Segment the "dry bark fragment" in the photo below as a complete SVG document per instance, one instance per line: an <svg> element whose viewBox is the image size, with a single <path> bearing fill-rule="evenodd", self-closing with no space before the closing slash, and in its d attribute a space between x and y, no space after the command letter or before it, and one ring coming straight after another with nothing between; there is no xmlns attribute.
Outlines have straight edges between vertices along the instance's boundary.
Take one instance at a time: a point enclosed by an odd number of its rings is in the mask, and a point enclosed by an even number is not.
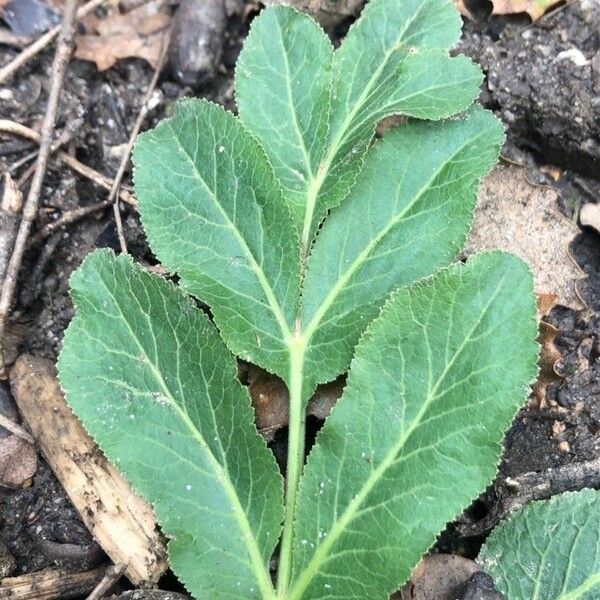
<svg viewBox="0 0 600 600"><path fill-rule="evenodd" d="M39 571L16 577L4 578L0 583L0 600L63 600L83 596L90 592L102 577L104 572L103 567L80 573L70 573L61 569L50 569Z"/></svg>
<svg viewBox="0 0 600 600"><path fill-rule="evenodd" d="M20 221L20 217L22 208L22 195L16 184L7 172L4 181L4 190L0 207L0 285L4 278L7 266L11 256Z"/></svg>
<svg viewBox="0 0 600 600"><path fill-rule="evenodd" d="M126 575L135 585L156 583L167 567L163 540L156 531L154 515L150 506L136 494L116 469L107 461L66 404L55 375L55 369L51 361L23 354L15 363L10 373L11 385L16 402L23 417L37 441L41 451L62 484L85 524L114 563L121 563L127 566Z"/></svg>

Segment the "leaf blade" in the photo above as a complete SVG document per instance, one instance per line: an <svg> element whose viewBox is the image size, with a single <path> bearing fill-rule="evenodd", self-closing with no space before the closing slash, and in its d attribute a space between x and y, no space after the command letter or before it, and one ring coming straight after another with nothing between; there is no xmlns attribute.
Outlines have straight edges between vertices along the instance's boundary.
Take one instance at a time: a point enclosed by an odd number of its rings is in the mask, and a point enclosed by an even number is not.
<svg viewBox="0 0 600 600"><path fill-rule="evenodd" d="M253 21L236 66L235 89L240 118L261 142L288 197L291 201L298 223L302 222L304 210L304 198L309 183L314 177L326 146L330 110L332 45L325 33L316 22L306 15L286 6L275 6L260 13Z"/></svg>
<svg viewBox="0 0 600 600"><path fill-rule="evenodd" d="M206 593L222 598L269 598L273 596L267 565L279 535L282 510L282 483L275 461L256 431L248 394L236 380L236 364L205 315L180 291L166 281L145 273L126 256L116 258L110 252L101 251L91 254L71 278L72 294L78 311L65 336L64 347L59 360L59 375L69 403L108 457L117 464L128 479L151 502L166 533L173 537L169 545L171 565L184 584L199 598Z"/></svg>
<svg viewBox="0 0 600 600"><path fill-rule="evenodd" d="M600 494L597 490L585 489L577 492L567 492L553 497L545 501L536 501L513 513L495 527L482 549L478 561L494 580L497 587L509 598L527 598L533 600L592 600L598 597L600 590Z"/></svg>
<svg viewBox="0 0 600 600"><path fill-rule="evenodd" d="M135 187L140 200L139 212L151 247L167 269L177 272L184 288L211 306L218 327L231 351L287 379L289 366L285 337L290 335L288 323L294 322L299 296L299 247L298 236L272 170L261 148L233 115L205 101L180 101L175 116L140 136L134 151Z"/></svg>
<svg viewBox="0 0 600 600"><path fill-rule="evenodd" d="M501 439L534 376L537 355L535 313L530 271L518 258L493 252L470 260L466 265L455 265L414 286L397 290L357 347L346 389L326 422L308 459L297 504L297 537L294 549L295 581L290 597L294 600L334 597L384 599L399 586L444 525L479 493L492 477L499 457ZM495 335L491 351L480 340L488 341L491 331ZM480 405L483 410L474 416L472 411ZM448 477L448 466L454 469L454 477ZM484 366L471 372L474 364Z"/></svg>
<svg viewBox="0 0 600 600"><path fill-rule="evenodd" d="M480 108L473 108L460 118L442 123L413 122L397 128L376 144L367 155L359 180L342 205L333 210L323 225L309 258L303 289L302 315L303 330L312 331L311 345L307 354L307 362L319 366L320 382L333 379L348 367L355 346L364 328L378 313L387 295L396 287L409 284L452 262L464 244L473 214L479 181L495 162L504 136L501 124L492 114Z"/></svg>

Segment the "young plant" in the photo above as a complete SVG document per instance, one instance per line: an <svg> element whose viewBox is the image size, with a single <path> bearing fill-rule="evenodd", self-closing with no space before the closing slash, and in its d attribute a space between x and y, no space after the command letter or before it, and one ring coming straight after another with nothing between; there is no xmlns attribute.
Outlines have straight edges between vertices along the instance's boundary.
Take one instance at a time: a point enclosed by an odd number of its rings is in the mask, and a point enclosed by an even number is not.
<svg viewBox="0 0 600 600"><path fill-rule="evenodd" d="M545 501L533 502L510 516L493 530L482 550L478 560L486 571L494 578L496 586L502 591L507 599L548 600L597 600L600 596L600 491L585 489L580 491L563 493Z"/></svg>
<svg viewBox="0 0 600 600"><path fill-rule="evenodd" d="M179 286L147 273L126 257L99 250L88 258L70 280L77 313L66 334L58 369L69 403L103 450L154 506L158 520L169 538L170 566L196 598L383 599L400 586L445 523L471 502L493 477L502 437L536 373L535 309L530 272L520 260L505 253L486 253L451 267L466 238L474 209L478 182L496 160L504 133L492 114L471 105L481 80L480 70L464 56L450 58L448 51L460 34L460 19L449 0L372 0L336 51L315 21L288 7L267 8L255 19L238 62L235 85L239 118L206 101L180 101L175 115L141 136L135 148L135 185L141 218L151 247L164 266L179 277ZM274 458L254 426L249 396L238 380L234 355L282 377L290 391L290 413L285 491ZM345 391L317 438L305 466L305 408L316 386L350 370ZM393 113L406 116L402 124L373 144L376 123ZM268 562L280 542L275 586ZM195 298L210 306L212 322L197 305Z"/></svg>

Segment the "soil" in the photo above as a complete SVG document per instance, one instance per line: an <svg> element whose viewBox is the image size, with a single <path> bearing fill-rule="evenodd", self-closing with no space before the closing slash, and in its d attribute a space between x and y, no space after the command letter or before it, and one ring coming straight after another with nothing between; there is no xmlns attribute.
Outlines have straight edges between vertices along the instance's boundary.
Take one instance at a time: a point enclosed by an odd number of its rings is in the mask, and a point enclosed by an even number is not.
<svg viewBox="0 0 600 600"><path fill-rule="evenodd" d="M533 25L521 17L486 18L467 25L459 48L481 63L487 75L480 98L504 120L509 132L509 145L526 151L533 164L553 163L568 171L562 179L560 209L572 217L584 201L598 200L584 190L595 190L596 182L581 179L600 172L600 4L593 0L584 0L566 5ZM583 229L571 246L573 257L588 276L585 283L587 307L580 311L556 306L547 319L561 331L557 343L564 357L559 366L562 378L549 386L545 407L523 409L508 432L500 477L515 477L522 473L594 459L600 455L600 234ZM74 314L68 294L68 277L90 251L98 246L120 249L112 211L108 210L79 221L28 251L20 276L13 329L21 351L56 359L64 329ZM57 129L76 123L71 147L78 159L110 177L115 174L120 158L119 149L127 140L153 69L139 59L126 59L102 73L92 64L72 59L66 76ZM42 458L30 486L15 490L0 490L0 540L15 559L13 574L23 574L53 565L82 569L100 565L104 558ZM144 128L149 128L170 112L177 98L190 95L205 96L233 110L232 80L235 60L249 25L244 13L228 16L221 63L212 82L195 89L180 84L166 72L156 89ZM53 54L51 48L19 70L16 76L0 88L2 117L31 126L40 122L45 111ZM104 200L106 193L52 160L43 187L38 228L70 209ZM124 233L131 255L144 264L155 264L134 209L123 207ZM19 138L0 138L0 172L4 172L34 149L34 145ZM474 557L484 537L462 539L451 526L440 539L439 548ZM494 509L489 493L475 507L479 519ZM0 45L0 65L8 62L17 50ZM285 430L272 442L279 456L285 443ZM165 589L182 591L170 577L163 582ZM30 162L12 171L20 177ZM123 182L130 184L130 172Z"/></svg>

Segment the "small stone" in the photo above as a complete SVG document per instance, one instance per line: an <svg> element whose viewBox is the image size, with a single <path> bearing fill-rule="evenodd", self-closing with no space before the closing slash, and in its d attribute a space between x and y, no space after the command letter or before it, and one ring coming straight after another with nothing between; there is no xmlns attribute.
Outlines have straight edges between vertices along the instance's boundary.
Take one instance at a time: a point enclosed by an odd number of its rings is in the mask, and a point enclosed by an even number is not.
<svg viewBox="0 0 600 600"><path fill-rule="evenodd" d="M457 600L503 600L503 596L495 589L493 582L490 576L483 572L477 572L471 576L469 580L460 588L456 596Z"/></svg>

